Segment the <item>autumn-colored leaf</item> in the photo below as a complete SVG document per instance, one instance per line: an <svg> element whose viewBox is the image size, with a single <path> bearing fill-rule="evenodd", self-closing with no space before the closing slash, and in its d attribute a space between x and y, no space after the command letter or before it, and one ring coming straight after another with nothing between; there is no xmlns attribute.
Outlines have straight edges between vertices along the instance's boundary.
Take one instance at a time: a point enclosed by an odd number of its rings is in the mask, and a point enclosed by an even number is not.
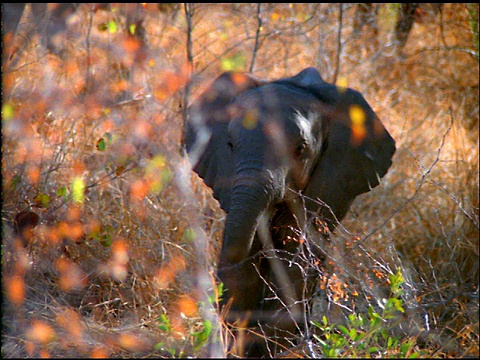
<svg viewBox="0 0 480 360"><path fill-rule="evenodd" d="M63 311L56 316L56 323L60 326L65 329L71 338L76 344L81 345L83 344L82 336L83 332L82 324L80 315L72 309L67 309Z"/></svg>
<svg viewBox="0 0 480 360"><path fill-rule="evenodd" d="M118 344L123 348L128 351L137 352L143 349L147 346L147 343L144 338L141 337L133 334L123 333L121 333L118 338Z"/></svg>
<svg viewBox="0 0 480 360"><path fill-rule="evenodd" d="M26 292L24 278L18 275L13 276L5 278L5 284L4 282L5 287L4 291L7 298L12 304L18 305L22 304L25 299Z"/></svg>
<svg viewBox="0 0 480 360"><path fill-rule="evenodd" d="M43 193L38 193L33 199L35 206L40 207L47 208L50 202L50 197L47 195Z"/></svg>
<svg viewBox="0 0 480 360"><path fill-rule="evenodd" d="M360 146L364 140L367 134L366 124L366 116L365 112L361 106L357 105L353 105L349 107L349 114L351 122L351 126L352 134L351 143L356 147Z"/></svg>
<svg viewBox="0 0 480 360"><path fill-rule="evenodd" d="M155 273L154 280L156 285L160 288L164 288L168 286L174 279L177 274L182 271L186 268L186 264L184 256L176 256L171 261L164 265Z"/></svg>
<svg viewBox="0 0 480 360"><path fill-rule="evenodd" d="M196 303L192 298L188 297L183 297L178 300L177 304L178 310L186 316L189 317L193 317L197 315L198 313L198 307Z"/></svg>
<svg viewBox="0 0 480 360"><path fill-rule="evenodd" d="M31 341L35 343L42 344L47 344L55 339L56 334L53 328L48 324L42 321L38 320L34 320L31 325L27 330L25 334L26 338Z"/></svg>
<svg viewBox="0 0 480 360"><path fill-rule="evenodd" d="M59 281L59 287L63 290L68 292L74 290L82 289L86 285L87 277L79 266L70 260L65 258L59 258L55 263L55 267L60 274Z"/></svg>
<svg viewBox="0 0 480 360"><path fill-rule="evenodd" d="M126 169L125 166L121 165L117 167L115 171L116 176L118 176L122 174Z"/></svg>
<svg viewBox="0 0 480 360"><path fill-rule="evenodd" d="M109 351L103 346L98 346L94 348L93 348L90 353L90 358L96 358L100 359L109 357Z"/></svg>
<svg viewBox="0 0 480 360"><path fill-rule="evenodd" d="M148 193L148 185L143 181L139 179L135 181L130 185L130 194L133 200L138 200L136 201L143 199Z"/></svg>

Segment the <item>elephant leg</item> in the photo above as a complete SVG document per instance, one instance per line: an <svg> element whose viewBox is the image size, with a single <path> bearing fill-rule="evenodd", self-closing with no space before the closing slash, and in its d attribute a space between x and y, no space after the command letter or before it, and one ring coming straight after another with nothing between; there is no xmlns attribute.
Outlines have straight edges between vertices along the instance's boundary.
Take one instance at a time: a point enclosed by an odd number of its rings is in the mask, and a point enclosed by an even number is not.
<svg viewBox="0 0 480 360"><path fill-rule="evenodd" d="M227 317L230 321L235 321L245 318L246 314L256 308L263 293L263 284L256 270L261 266L258 258L253 260L231 266L226 265L218 269L218 277L224 285L224 294L221 301L221 308L227 307L228 312Z"/></svg>
<svg viewBox="0 0 480 360"><path fill-rule="evenodd" d="M293 254L287 254L284 256L279 257L282 265L290 281L286 283L280 278L270 269L270 273L268 277L269 286L262 306L262 310L264 317L264 321L260 322L260 332L266 336L267 340L256 344L249 353L249 356L271 356L291 348L298 340L298 336L308 327L311 299L316 285L315 277L307 273L308 269L308 265L303 261L295 260ZM286 298L294 293L294 298Z"/></svg>
<svg viewBox="0 0 480 360"><path fill-rule="evenodd" d="M230 324L230 328L235 338L234 342L228 346L230 350L235 347L234 353L239 356L249 354L251 348L255 347L256 343L264 342L264 340L250 333L246 328L255 326L260 317L263 319L263 313L259 314L259 307L265 293L265 280L270 270L268 263L261 255L261 246L257 235L255 235L250 253L248 259L242 263L231 266L221 261L217 272L219 280L224 284L224 292L220 304L225 320Z"/></svg>

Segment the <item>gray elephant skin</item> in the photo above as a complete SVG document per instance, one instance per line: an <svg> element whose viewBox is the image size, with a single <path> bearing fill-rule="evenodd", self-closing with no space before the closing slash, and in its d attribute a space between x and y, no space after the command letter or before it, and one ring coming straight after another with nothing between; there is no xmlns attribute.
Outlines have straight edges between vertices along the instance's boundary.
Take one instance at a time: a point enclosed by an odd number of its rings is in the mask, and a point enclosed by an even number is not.
<svg viewBox="0 0 480 360"><path fill-rule="evenodd" d="M395 142L361 94L349 88L341 88L325 82L315 68L307 68L295 76L268 82L243 73L227 72L219 76L191 106L184 141L193 169L213 191L213 195L227 214L217 274L226 289L221 304L229 322L241 321L252 324L261 324L263 332L280 344L287 344L299 323L305 323L305 299L310 300L314 292L318 272L311 271L313 263L323 259L322 241L344 217L355 197L374 188L390 168L395 150ZM253 337L248 342L252 345L250 355L272 355L275 351L261 339Z"/></svg>

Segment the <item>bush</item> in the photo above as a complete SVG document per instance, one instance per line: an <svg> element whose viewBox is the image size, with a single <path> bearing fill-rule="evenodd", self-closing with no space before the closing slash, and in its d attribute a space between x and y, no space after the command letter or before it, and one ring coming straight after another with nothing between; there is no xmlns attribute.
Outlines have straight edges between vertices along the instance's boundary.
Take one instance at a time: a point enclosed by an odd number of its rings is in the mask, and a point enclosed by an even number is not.
<svg viewBox="0 0 480 360"><path fill-rule="evenodd" d="M478 356L478 35L478 4L421 4L413 13L414 20L402 47L394 39L404 39L406 29L395 25L408 14L399 6L352 4L153 4L98 7L83 3L69 16L58 54L47 50L28 6L13 41L3 49L2 153L2 243L3 297L2 356L7 357L137 357L224 356L229 336L215 310L217 299L214 272L225 217L207 187L193 174L180 149L186 107L222 70L252 71L256 76L271 79L294 74L308 66L316 66L325 80L360 90L398 143L393 166L378 188L356 200L350 213L332 239L327 259L319 270L320 290L305 334L316 334L299 340L283 356L308 356L457 357Z"/></svg>

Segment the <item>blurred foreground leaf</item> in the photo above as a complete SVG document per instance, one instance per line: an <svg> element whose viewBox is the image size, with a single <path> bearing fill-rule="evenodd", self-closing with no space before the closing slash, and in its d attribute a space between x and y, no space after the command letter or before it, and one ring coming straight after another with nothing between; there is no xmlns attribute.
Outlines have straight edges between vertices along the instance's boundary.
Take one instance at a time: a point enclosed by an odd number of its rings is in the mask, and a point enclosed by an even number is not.
<svg viewBox="0 0 480 360"><path fill-rule="evenodd" d="M85 193L84 195L85 189L85 184L83 179L79 177L76 177L72 182L71 188L72 190L72 198L74 202L79 203L83 203L84 201Z"/></svg>
<svg viewBox="0 0 480 360"><path fill-rule="evenodd" d="M40 207L47 208L50 202L50 197L47 195L43 193L39 193L39 194L35 196L33 200L34 200L36 206Z"/></svg>

